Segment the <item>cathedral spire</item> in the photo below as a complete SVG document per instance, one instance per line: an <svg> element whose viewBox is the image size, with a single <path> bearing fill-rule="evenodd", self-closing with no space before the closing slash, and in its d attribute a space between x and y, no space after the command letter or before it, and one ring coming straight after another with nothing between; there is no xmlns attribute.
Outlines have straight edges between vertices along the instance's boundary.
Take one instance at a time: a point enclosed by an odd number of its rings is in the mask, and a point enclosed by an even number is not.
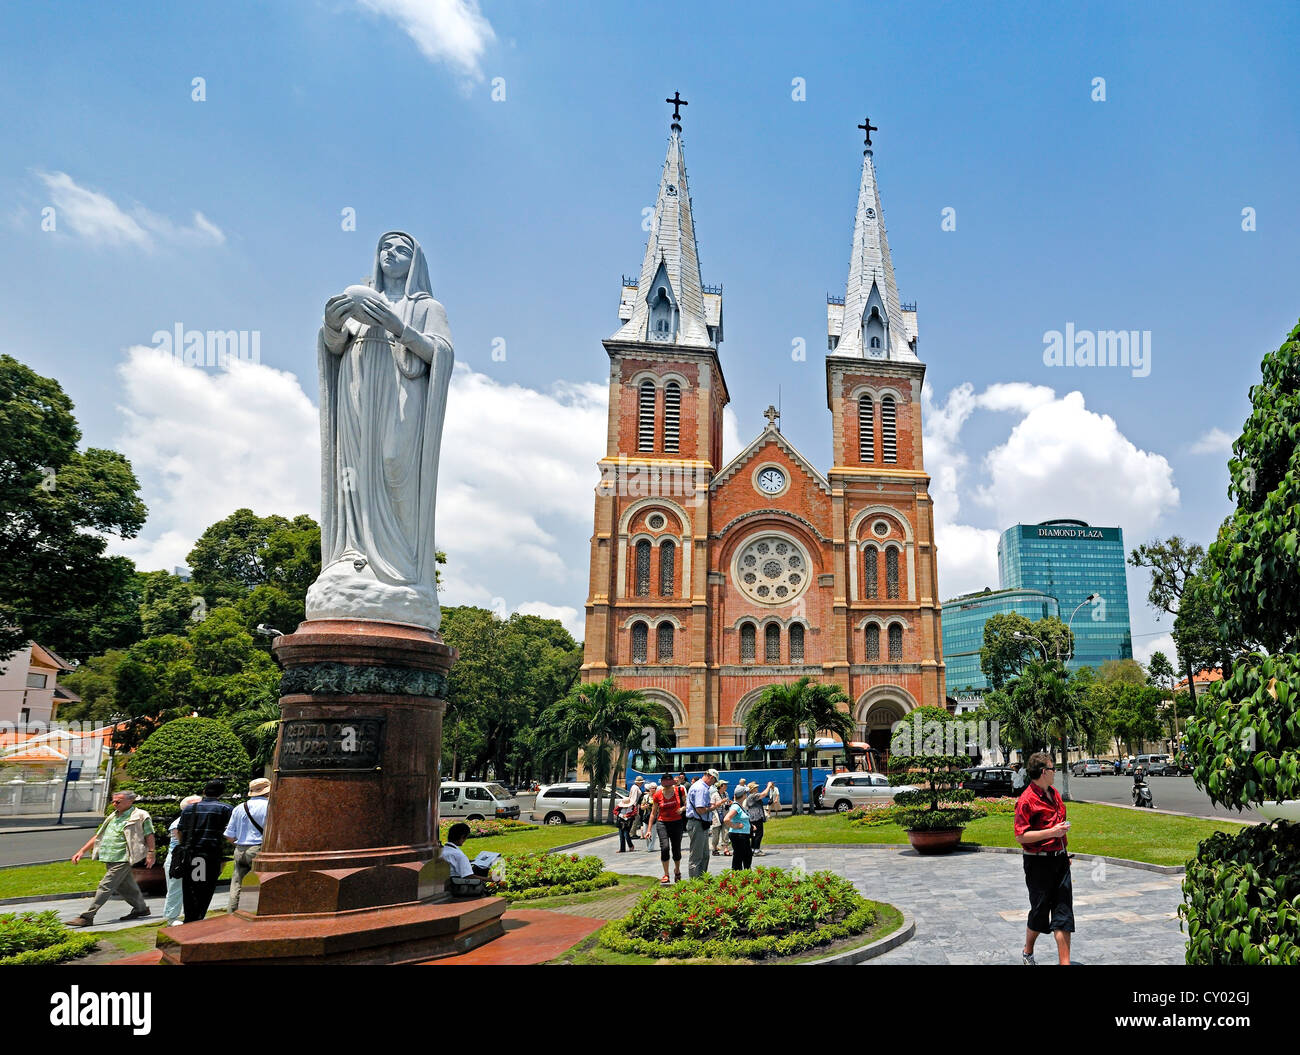
<svg viewBox="0 0 1300 1055"><path fill-rule="evenodd" d="M623 324L611 339L660 342L699 347L714 347L721 338L721 289L705 289L701 284L699 258L683 151L680 107L688 105L677 93L666 101L674 106L666 159L664 164L642 266L635 287L625 278L620 318Z"/></svg>
<svg viewBox="0 0 1300 1055"><path fill-rule="evenodd" d="M827 308L831 350L835 355L910 361L916 361L915 341L916 335L914 306L909 305L906 311L900 303L883 216L873 157L871 133L879 129L867 118L858 128L864 131L864 151L848 276L842 304L831 297Z"/></svg>

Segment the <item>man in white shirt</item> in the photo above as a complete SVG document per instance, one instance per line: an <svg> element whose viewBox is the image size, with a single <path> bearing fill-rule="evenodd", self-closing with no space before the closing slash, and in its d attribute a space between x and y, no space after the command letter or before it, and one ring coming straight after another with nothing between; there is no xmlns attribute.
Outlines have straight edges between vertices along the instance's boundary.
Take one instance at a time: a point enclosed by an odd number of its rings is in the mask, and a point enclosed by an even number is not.
<svg viewBox="0 0 1300 1055"><path fill-rule="evenodd" d="M464 841L469 837L471 829L467 823L459 822L449 828L447 843L442 846L441 859L449 864L452 878L464 878L475 875L471 862L461 848Z"/></svg>

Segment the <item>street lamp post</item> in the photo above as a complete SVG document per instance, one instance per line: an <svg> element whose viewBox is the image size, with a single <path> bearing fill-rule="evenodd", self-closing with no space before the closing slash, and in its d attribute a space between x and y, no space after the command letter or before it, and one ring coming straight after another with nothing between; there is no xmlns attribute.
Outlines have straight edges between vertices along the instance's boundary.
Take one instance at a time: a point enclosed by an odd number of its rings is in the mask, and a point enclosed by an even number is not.
<svg viewBox="0 0 1300 1055"><path fill-rule="evenodd" d="M1099 595L1095 593L1090 593L1073 611L1067 623L1067 629L1069 632L1069 654L1066 658L1067 663L1072 660L1074 649L1074 640L1072 632L1072 622L1078 611L1085 605L1092 602L1097 599ZM1058 650L1058 660L1059 658L1059 648Z"/></svg>

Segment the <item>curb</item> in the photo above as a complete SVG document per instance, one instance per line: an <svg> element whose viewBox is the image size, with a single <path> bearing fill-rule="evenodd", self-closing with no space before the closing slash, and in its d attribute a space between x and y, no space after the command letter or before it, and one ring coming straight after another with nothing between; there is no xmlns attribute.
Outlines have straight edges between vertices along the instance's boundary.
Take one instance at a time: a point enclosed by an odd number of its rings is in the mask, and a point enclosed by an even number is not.
<svg viewBox="0 0 1300 1055"><path fill-rule="evenodd" d="M0 898L0 906L27 903L34 903L76 899L84 897L93 897L97 890L89 890L76 892L36 895L8 898ZM224 888L228 892L230 884L229 880L219 880L214 889L219 890ZM156 898L162 895L151 895Z"/></svg>
<svg viewBox="0 0 1300 1055"><path fill-rule="evenodd" d="M571 849L597 842L607 838L612 838L619 834L615 831L596 836L593 836L570 843L560 845L548 848L545 852L550 853Z"/></svg>
<svg viewBox="0 0 1300 1055"><path fill-rule="evenodd" d="M1166 875L1182 875L1185 871L1185 865L1165 865L1093 854L1078 853L1073 855L1078 860L1101 861L1118 866L1144 870ZM769 844L782 850L827 849L855 849L903 851L914 852L909 844L815 843L811 844ZM959 843L956 852L975 853L991 853L1024 856L1018 848L987 846L977 844Z"/></svg>
<svg viewBox="0 0 1300 1055"><path fill-rule="evenodd" d="M1261 822L1218 816L1210 816L1193 814L1174 810L1153 808L1149 809L1126 804L1108 802L1101 800L1084 799L1072 797L1068 801L1108 806L1138 812L1169 816L1176 816L1215 822L1239 823L1246 826Z"/></svg>
<svg viewBox="0 0 1300 1055"><path fill-rule="evenodd" d="M892 933L865 946L820 959L806 962L803 966L840 965L854 965L877 957L903 944L915 936L916 926L914 917L905 910L899 909L903 916L903 924Z"/></svg>
<svg viewBox="0 0 1300 1055"><path fill-rule="evenodd" d="M29 867L33 867L50 864L62 863L68 861L69 857L60 857L60 858L42 861L32 861L10 864L0 864L0 870Z"/></svg>

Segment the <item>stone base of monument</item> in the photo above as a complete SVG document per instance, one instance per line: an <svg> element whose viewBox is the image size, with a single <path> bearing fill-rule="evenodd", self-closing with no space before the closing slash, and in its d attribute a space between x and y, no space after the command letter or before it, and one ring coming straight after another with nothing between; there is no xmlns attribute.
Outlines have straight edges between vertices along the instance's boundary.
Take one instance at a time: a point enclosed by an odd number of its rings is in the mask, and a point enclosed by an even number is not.
<svg viewBox="0 0 1300 1055"><path fill-rule="evenodd" d="M275 654L283 666L280 727L263 851L256 857L256 883L245 882L239 911L159 933L158 946L166 963L411 963L465 951L503 934L504 899L451 900L443 891L450 869L441 861L436 809L442 720L448 673L457 655L435 632L416 626L360 620L311 620L275 642Z"/></svg>

